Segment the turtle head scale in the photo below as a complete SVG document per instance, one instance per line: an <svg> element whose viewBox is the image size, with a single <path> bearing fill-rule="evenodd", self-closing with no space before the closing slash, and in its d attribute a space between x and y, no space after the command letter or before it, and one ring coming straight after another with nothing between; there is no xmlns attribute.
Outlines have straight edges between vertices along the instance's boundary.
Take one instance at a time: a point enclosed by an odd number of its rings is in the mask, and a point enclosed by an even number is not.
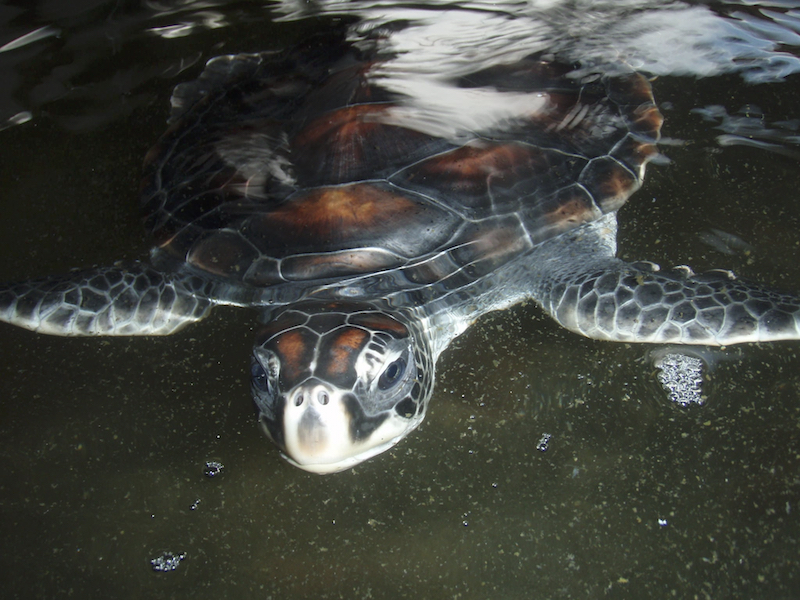
<svg viewBox="0 0 800 600"><path fill-rule="evenodd" d="M331 473L347 469L390 448L418 426L423 419L432 387L432 361L426 347L417 341L408 327L386 312L365 304L313 302L295 305L279 314L259 332L251 359L251 388L263 429L292 464L310 472Z"/></svg>

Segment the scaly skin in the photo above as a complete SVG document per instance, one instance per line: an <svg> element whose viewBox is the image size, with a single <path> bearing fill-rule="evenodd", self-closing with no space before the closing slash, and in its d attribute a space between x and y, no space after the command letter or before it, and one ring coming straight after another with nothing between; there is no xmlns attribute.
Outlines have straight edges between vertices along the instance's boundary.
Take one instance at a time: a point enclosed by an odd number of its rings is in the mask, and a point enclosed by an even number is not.
<svg viewBox="0 0 800 600"><path fill-rule="evenodd" d="M204 318L213 304L201 294L204 282L198 278L185 277L173 279L139 262L122 267L101 268L7 285L0 287L0 320L40 333L64 336L102 336L169 335L189 324Z"/></svg>
<svg viewBox="0 0 800 600"><path fill-rule="evenodd" d="M542 301L550 314L562 325L575 332L594 339L646 343L669 343L703 345L727 345L746 342L761 342L800 338L800 300L796 297L778 293L738 280L723 272L713 272L695 276L689 272L674 271L662 273L617 261L604 271L580 275L571 280L557 283Z"/></svg>
<svg viewBox="0 0 800 600"><path fill-rule="evenodd" d="M695 275L686 266L666 271L651 263L627 263L616 258L616 216L608 215L602 219L544 244L534 252L529 273L532 295L555 320L570 330L593 339L640 343L661 343L723 346L740 343L800 339L800 300L797 296L775 292L755 284L739 280L729 271L716 271Z"/></svg>
<svg viewBox="0 0 800 600"><path fill-rule="evenodd" d="M703 345L727 345L740 343L800 339L800 299L739 280L726 272L714 272L698 275L679 269L662 273L642 264L630 264L611 258L602 263L594 262L592 271L562 272L541 279L534 296L557 322L572 331L593 339L642 343L669 343ZM170 278L140 263L124 267L110 267L8 285L0 290L0 320L40 333L65 336L102 336L169 335L206 316L214 304L199 293L205 283L192 277Z"/></svg>

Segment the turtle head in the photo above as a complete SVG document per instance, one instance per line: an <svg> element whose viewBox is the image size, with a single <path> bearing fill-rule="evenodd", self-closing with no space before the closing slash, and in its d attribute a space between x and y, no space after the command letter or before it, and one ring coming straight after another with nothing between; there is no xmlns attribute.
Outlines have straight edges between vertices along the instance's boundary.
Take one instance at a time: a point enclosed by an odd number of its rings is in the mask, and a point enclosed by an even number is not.
<svg viewBox="0 0 800 600"><path fill-rule="evenodd" d="M432 364L425 349L405 325L385 312L364 304L319 302L295 305L281 313L259 332L251 362L251 390L259 410L262 427L291 463L305 470L318 473L331 473L349 468L392 447L422 422L432 387Z"/></svg>

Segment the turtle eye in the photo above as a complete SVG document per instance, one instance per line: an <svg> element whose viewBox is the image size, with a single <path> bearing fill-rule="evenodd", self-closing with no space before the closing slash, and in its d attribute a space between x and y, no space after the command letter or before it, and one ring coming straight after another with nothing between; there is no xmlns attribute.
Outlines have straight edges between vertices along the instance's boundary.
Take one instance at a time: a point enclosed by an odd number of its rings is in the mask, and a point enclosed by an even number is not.
<svg viewBox="0 0 800 600"><path fill-rule="evenodd" d="M265 369L257 359L253 359L251 363L251 381L254 388L262 392L265 392L269 391L269 386L268 375Z"/></svg>
<svg viewBox="0 0 800 600"><path fill-rule="evenodd" d="M406 370L407 364L405 358L401 357L387 366L387 367L380 376L378 383L378 388L383 391L385 391L395 386L402 378Z"/></svg>

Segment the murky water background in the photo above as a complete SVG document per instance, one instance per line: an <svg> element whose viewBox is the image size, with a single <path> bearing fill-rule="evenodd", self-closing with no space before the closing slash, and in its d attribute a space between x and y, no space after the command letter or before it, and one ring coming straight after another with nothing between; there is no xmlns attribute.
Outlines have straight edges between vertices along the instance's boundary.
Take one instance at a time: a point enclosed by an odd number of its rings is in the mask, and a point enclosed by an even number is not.
<svg viewBox="0 0 800 600"><path fill-rule="evenodd" d="M209 320L173 337L160 339L65 339L40 336L5 326L0 333L0 565L4 597L227 598L692 598L793 598L800 587L800 361L797 343L743 346L711 353L706 406L683 408L671 405L656 380L649 347L586 341L556 327L532 304L485 318L446 351L426 424L391 452L341 475L312 476L284 463L257 427L245 377L254 314L219 308ZM141 159L164 127L171 87L197 75L206 59L219 54L283 47L341 18L331 15L279 22L265 5L253 3L39 2L36 10L11 2L0 8L0 46L42 27L39 41L0 52L0 119L30 110L32 120L0 131L0 279L8 280L143 256L148 244L138 225L137 192ZM696 271L720 266L784 289L800 290L800 183L795 136L800 110L798 76L790 74L798 48L789 1L756 6L716 6L714 15L751 14L761 33L738 41L738 65L751 60L751 68L702 78L637 57L659 75L653 86L664 115L670 165L650 167L645 186L621 213L621 256L692 266ZM782 132L774 149L719 145L713 125L691 110L713 104ZM607 17L600 4L552 3L562 24ZM703 241L713 229L737 235L751 246L737 250ZM167 552L187 555L174 572L154 572L149 561ZM674 38L664 34L646 56L674 55ZM207 459L225 464L222 477L203 477ZM544 433L552 435L547 453L535 448ZM630 14L647 15L647 7L633 7Z"/></svg>

